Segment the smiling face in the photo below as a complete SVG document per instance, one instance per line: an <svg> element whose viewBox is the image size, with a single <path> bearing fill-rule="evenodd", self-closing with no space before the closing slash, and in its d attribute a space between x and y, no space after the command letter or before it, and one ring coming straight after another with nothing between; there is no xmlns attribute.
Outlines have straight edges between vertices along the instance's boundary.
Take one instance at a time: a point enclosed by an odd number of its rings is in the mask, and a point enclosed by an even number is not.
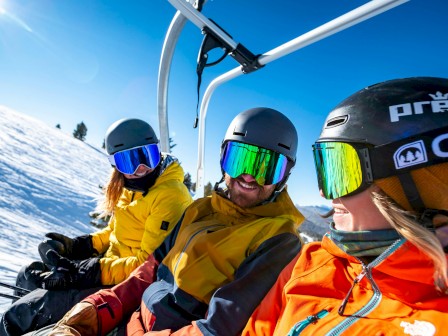
<svg viewBox="0 0 448 336"><path fill-rule="evenodd" d="M332 202L332 206L334 210L333 220L335 224L335 228L339 230L346 231L378 230L391 228L391 226L380 212L373 202L371 195L372 191L378 191L378 187L372 186L367 189L351 196L347 196L335 199Z"/></svg>
<svg viewBox="0 0 448 336"><path fill-rule="evenodd" d="M269 198L275 189L276 184L270 185L266 185L262 186L258 184L253 176L247 174L243 174L236 178L232 178L227 174L225 174L225 182L228 188L229 192L229 199L240 207L247 208L253 207L264 201Z"/></svg>

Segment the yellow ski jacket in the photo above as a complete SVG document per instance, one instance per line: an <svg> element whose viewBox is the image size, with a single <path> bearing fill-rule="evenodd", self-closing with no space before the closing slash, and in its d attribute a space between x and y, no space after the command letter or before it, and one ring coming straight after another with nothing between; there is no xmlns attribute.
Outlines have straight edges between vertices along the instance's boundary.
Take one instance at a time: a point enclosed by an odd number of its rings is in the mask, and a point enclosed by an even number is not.
<svg viewBox="0 0 448 336"><path fill-rule="evenodd" d="M106 228L92 234L93 247L104 256L100 259L101 273L101 280L103 285L111 285L119 283L126 279L132 271L145 261L152 252L159 246L174 227L187 207L192 202L192 198L183 182L185 173L174 156L164 154L164 160L161 172L155 183L144 197L142 193L124 189L116 206L113 215Z"/></svg>

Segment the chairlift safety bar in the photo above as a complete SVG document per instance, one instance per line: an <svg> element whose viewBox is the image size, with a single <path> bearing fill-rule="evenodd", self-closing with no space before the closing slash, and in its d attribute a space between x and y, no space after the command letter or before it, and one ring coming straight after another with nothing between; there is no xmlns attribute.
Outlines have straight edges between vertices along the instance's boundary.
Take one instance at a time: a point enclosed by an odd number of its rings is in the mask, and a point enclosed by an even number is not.
<svg viewBox="0 0 448 336"><path fill-rule="evenodd" d="M233 40L230 36L212 21L208 19L200 12L195 9L192 4L193 0L167 0L178 10L175 16L166 37L159 72L159 89L158 96L159 120L162 150L169 151L167 113L166 109L167 87L170 65L175 44L186 19L190 21L203 31L211 32L223 42L230 51L240 50L241 45ZM304 34L257 57L257 63L262 66L320 40L391 9L411 0L373 0ZM219 76L212 81L205 91L201 102L199 118L198 143L198 155L196 189L196 198L202 197L204 192L204 167L205 139L205 122L207 110L212 93L220 85L247 72L244 71L244 64ZM231 56L241 63L232 51Z"/></svg>

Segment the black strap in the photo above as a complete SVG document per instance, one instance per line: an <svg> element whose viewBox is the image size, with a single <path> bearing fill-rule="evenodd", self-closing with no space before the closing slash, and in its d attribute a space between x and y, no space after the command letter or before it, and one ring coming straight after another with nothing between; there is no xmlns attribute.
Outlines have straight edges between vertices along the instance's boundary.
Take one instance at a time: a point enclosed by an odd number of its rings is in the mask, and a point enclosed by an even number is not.
<svg viewBox="0 0 448 336"><path fill-rule="evenodd" d="M399 174L398 176L402 186L404 192L412 208L417 212L423 212L425 208L425 206L422 199L421 198L414 181L410 173L406 173L402 174Z"/></svg>

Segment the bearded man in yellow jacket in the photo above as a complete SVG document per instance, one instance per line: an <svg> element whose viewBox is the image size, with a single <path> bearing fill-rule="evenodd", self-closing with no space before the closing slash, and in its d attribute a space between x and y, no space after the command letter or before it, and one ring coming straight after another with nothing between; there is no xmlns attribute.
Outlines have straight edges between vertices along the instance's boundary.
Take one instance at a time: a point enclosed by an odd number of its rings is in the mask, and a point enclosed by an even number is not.
<svg viewBox="0 0 448 336"><path fill-rule="evenodd" d="M216 186L212 196L197 200L187 208L180 222L154 254L125 281L109 289L101 290L75 306L55 327L50 335L104 335L115 328L114 334L141 335L145 334L220 335L236 335L241 331L250 315L275 281L281 270L301 248L301 241L296 228L304 220L287 193L285 185L291 169L296 162L297 133L291 121L278 111L267 108L255 108L238 114L228 128L221 149L221 167L227 188L223 190ZM45 335L46 330L39 330L38 334Z"/></svg>

